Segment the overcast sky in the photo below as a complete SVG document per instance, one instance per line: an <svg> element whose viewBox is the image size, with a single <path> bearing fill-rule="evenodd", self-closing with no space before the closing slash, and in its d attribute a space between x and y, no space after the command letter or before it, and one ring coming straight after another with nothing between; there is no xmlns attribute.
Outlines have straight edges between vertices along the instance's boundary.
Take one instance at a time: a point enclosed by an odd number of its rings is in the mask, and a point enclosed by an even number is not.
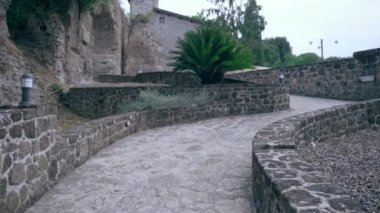
<svg viewBox="0 0 380 213"><path fill-rule="evenodd" d="M263 7L261 14L265 17L267 24L266 28L263 34L263 38L281 36L287 37L292 46L294 54L300 54L306 52L315 52L321 54L318 48L321 38L324 38L325 56L342 56L340 57L352 56L352 52L380 47L380 0L256 0L258 4ZM186 15L193 15L205 8L212 6L207 0L160 0L159 5L161 9L167 10ZM314 42L313 45L309 45L310 40ZM335 41L340 41L336 46Z"/></svg>

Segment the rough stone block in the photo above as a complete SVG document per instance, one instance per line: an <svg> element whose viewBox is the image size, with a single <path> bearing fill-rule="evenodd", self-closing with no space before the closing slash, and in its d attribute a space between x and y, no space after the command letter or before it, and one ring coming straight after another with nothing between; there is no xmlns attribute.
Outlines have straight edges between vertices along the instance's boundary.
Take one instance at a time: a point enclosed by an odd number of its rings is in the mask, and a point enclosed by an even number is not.
<svg viewBox="0 0 380 213"><path fill-rule="evenodd" d="M32 146L31 142L27 141L24 141L20 142L19 150L18 151L18 155L20 159L23 159L24 157L32 152Z"/></svg>
<svg viewBox="0 0 380 213"><path fill-rule="evenodd" d="M45 155L40 155L38 159L38 166L40 171L45 171L48 167L49 163Z"/></svg>
<svg viewBox="0 0 380 213"><path fill-rule="evenodd" d="M11 118L13 122L17 122L21 120L23 115L23 113L19 111L15 111L17 112L12 112Z"/></svg>
<svg viewBox="0 0 380 213"><path fill-rule="evenodd" d="M7 114L1 114L0 112L0 128L3 127L10 125L12 122L12 121L8 116Z"/></svg>
<svg viewBox="0 0 380 213"><path fill-rule="evenodd" d="M43 135L45 136L42 136L39 142L39 149L40 151L44 151L48 148L50 144L49 140L49 136L47 135Z"/></svg>
<svg viewBox="0 0 380 213"><path fill-rule="evenodd" d="M9 131L10 135L13 139L17 138L21 138L22 136L22 127L20 125L16 125L12 127L11 127Z"/></svg>
<svg viewBox="0 0 380 213"><path fill-rule="evenodd" d="M25 203L25 202L27 198L28 192L28 188L24 185L21 189L19 193L20 195L20 201L21 203Z"/></svg>
<svg viewBox="0 0 380 213"><path fill-rule="evenodd" d="M0 199L4 199L6 196L8 183L6 178L1 178L0 181Z"/></svg>
<svg viewBox="0 0 380 213"><path fill-rule="evenodd" d="M26 137L30 139L36 138L37 134L36 136L36 132L35 121L33 120L28 122L25 122L23 125L24 132Z"/></svg>
<svg viewBox="0 0 380 213"><path fill-rule="evenodd" d="M27 170L27 182L31 182L34 179L38 177L39 177L40 173L37 167L38 166L36 166L32 164L30 165L28 165Z"/></svg>
<svg viewBox="0 0 380 213"><path fill-rule="evenodd" d="M18 207L20 202L18 201L20 201L19 196L16 192L13 191L9 193L8 194L6 198L6 205L8 209L12 212L16 212L16 210Z"/></svg>
<svg viewBox="0 0 380 213"><path fill-rule="evenodd" d="M8 131L5 129L0 129L0 139L4 139L7 135Z"/></svg>
<svg viewBox="0 0 380 213"><path fill-rule="evenodd" d="M8 155L5 155L3 162L3 166L2 171L3 174L12 166L13 162L13 160L10 154L6 154Z"/></svg>
<svg viewBox="0 0 380 213"><path fill-rule="evenodd" d="M36 109L36 117L42 117L48 114L48 110L47 108L49 107L43 106L38 106Z"/></svg>
<svg viewBox="0 0 380 213"><path fill-rule="evenodd" d="M35 109L26 109L22 111L23 113L23 117L25 121L30 120L34 118L35 118Z"/></svg>
<svg viewBox="0 0 380 213"><path fill-rule="evenodd" d="M48 131L49 129L49 120L44 118L41 118L37 120L37 134L40 135L43 133Z"/></svg>
<svg viewBox="0 0 380 213"><path fill-rule="evenodd" d="M57 176L58 170L58 164L57 160L53 160L50 164L48 168L48 176L51 181L55 181Z"/></svg>
<svg viewBox="0 0 380 213"><path fill-rule="evenodd" d="M12 168L10 172L9 179L9 184L12 185L18 185L24 182L26 178L26 176L25 165L21 163L15 163Z"/></svg>

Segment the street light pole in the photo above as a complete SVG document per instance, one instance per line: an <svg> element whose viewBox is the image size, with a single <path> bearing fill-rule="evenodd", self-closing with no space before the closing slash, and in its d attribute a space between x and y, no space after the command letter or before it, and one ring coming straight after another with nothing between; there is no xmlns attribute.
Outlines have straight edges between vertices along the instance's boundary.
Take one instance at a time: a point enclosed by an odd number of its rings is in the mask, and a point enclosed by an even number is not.
<svg viewBox="0 0 380 213"><path fill-rule="evenodd" d="M321 48L321 56L323 62L324 59L324 49L323 44L323 40L322 38L320 42L321 42L320 50Z"/></svg>
<svg viewBox="0 0 380 213"><path fill-rule="evenodd" d="M320 39L320 46L318 47L321 51L321 58L323 62L324 59L324 39ZM339 42L340 41L336 40L333 42L337 45ZM314 42L312 41L310 41L309 43L311 46Z"/></svg>

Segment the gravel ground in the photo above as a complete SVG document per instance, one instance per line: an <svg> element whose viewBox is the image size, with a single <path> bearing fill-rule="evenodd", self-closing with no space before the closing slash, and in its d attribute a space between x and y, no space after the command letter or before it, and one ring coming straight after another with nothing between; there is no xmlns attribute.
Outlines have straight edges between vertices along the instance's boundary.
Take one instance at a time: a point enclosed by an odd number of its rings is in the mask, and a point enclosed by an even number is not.
<svg viewBox="0 0 380 213"><path fill-rule="evenodd" d="M332 182L348 192L353 198L359 200L369 212L378 213L380 212L380 131L363 130L356 133L331 139L328 141L318 143L314 149L310 147L298 147L299 151L306 161L313 163L319 170L330 176Z"/></svg>

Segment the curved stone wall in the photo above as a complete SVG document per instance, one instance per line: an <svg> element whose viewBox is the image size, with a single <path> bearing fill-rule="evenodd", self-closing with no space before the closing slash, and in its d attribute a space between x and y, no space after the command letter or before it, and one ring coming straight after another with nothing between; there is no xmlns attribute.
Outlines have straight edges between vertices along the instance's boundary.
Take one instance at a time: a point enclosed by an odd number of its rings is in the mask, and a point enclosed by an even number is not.
<svg viewBox="0 0 380 213"><path fill-rule="evenodd" d="M345 192L331 184L326 176L318 171L310 164L304 161L297 151L297 146L301 146L309 143L317 143L332 137L367 128L380 129L380 99L375 100L335 107L316 111L284 119L276 122L264 128L257 133L253 141L253 183L254 199L256 206L257 212L364 212L362 206L357 202L351 199Z"/></svg>
<svg viewBox="0 0 380 213"><path fill-rule="evenodd" d="M209 96L210 104L221 103L228 103L229 107L235 109L235 114L248 113L256 113L271 112L289 108L288 88L282 87L279 85L266 85L244 84L223 84L219 85L209 85L181 87L153 87L162 94L168 95L177 94L185 94L196 95L203 93ZM125 104L136 100L139 95L140 91L154 88L152 87L116 87L105 87L73 88L69 91L70 101L70 108L79 115L90 118L99 118L117 114Z"/></svg>
<svg viewBox="0 0 380 213"><path fill-rule="evenodd" d="M338 60L326 61L319 63L285 67L276 69L263 70L259 70L244 72L230 73L227 77L251 82L259 84L265 84L278 83L280 74L284 74L283 85L290 88L290 93L305 96L311 96L347 100L362 101L380 98L380 49L373 49L354 53L353 58ZM363 80L368 77L370 80Z"/></svg>
<svg viewBox="0 0 380 213"><path fill-rule="evenodd" d="M34 203L63 177L71 171L85 162L92 156L104 148L118 140L137 132L157 127L223 116L284 110L289 108L289 98L286 88L277 88L272 91L282 91L272 97L268 95L272 90L268 90L256 99L258 103L248 104L242 100L237 104L233 102L214 102L205 105L173 109L162 109L153 111L133 112L90 121L70 129L56 131L56 109L49 107L39 107L35 109L18 110L20 109L0 110L0 170L1 174L0 183L0 212L22 212L25 208ZM252 96L258 95L253 91ZM236 89L230 88L234 92ZM242 98L236 95L236 98ZM272 100L269 98L278 98Z"/></svg>

